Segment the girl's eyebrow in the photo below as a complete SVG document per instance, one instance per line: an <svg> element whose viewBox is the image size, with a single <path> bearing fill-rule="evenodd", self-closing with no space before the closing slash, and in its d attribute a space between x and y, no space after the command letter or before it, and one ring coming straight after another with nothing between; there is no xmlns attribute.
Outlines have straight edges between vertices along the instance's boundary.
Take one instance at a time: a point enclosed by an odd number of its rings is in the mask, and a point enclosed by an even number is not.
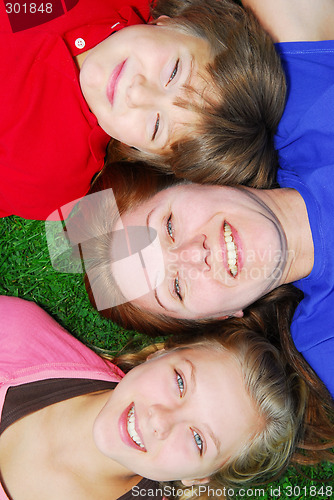
<svg viewBox="0 0 334 500"><path fill-rule="evenodd" d="M214 433L210 427L207 423L203 423L203 427L205 428L206 432L210 437L216 448L218 456L221 452L221 443L217 436ZM198 373L196 367L189 359L185 358L185 360L190 366L190 374L191 386L192 384L191 390L195 392L196 388L196 382L198 377Z"/></svg>

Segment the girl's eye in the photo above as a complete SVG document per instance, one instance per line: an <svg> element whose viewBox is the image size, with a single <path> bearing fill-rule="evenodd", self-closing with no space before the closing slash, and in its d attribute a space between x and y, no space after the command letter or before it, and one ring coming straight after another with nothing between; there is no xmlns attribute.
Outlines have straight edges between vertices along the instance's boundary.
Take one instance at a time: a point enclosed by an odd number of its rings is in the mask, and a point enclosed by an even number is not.
<svg viewBox="0 0 334 500"><path fill-rule="evenodd" d="M179 278L177 276L174 281L174 291L178 297L181 302L182 302L183 298L182 298L180 286L179 282Z"/></svg>
<svg viewBox="0 0 334 500"><path fill-rule="evenodd" d="M168 234L174 243L174 235L173 237L174 230L172 222L172 215L171 213L167 220L166 229Z"/></svg>
<svg viewBox="0 0 334 500"><path fill-rule="evenodd" d="M179 389L180 395L180 397L182 397L184 392L184 382L182 376L176 371L175 370L177 384Z"/></svg>
<svg viewBox="0 0 334 500"><path fill-rule="evenodd" d="M201 455L202 455L203 449L203 441L201 437L196 431L192 430L196 446L198 447L200 454Z"/></svg>
<svg viewBox="0 0 334 500"><path fill-rule="evenodd" d="M175 77L178 71L179 63L179 59L177 59L176 63L172 72L166 85L167 86Z"/></svg>
<svg viewBox="0 0 334 500"><path fill-rule="evenodd" d="M157 113L157 118L155 124L153 133L151 141L152 139L152 142L155 138L159 129L160 117L159 113L158 115Z"/></svg>

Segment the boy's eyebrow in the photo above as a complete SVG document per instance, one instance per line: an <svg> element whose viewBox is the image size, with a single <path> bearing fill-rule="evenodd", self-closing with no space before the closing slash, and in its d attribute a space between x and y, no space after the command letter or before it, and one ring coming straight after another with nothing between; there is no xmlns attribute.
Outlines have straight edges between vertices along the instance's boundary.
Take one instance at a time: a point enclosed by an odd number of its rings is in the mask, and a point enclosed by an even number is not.
<svg viewBox="0 0 334 500"><path fill-rule="evenodd" d="M192 79L194 74L194 70L195 60L193 55L191 55L190 68L190 70L185 82L182 86L181 91L184 90L186 93L188 89L192 89L192 87L190 83ZM169 123L168 126L168 137L166 142L164 146L164 148L170 146L177 139L173 139L173 135L175 134L175 129L177 124L175 122L173 123ZM185 100L186 102L186 97L178 96L177 99ZM179 106L176 101L175 106Z"/></svg>

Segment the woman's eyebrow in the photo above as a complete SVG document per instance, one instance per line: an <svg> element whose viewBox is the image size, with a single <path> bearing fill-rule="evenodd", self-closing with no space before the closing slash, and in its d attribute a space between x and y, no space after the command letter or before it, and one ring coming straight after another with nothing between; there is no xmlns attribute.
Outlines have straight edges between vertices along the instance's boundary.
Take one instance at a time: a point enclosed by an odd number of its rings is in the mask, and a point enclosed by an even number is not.
<svg viewBox="0 0 334 500"><path fill-rule="evenodd" d="M153 208L148 214L146 218L146 225L149 236L150 234L150 219L152 214L154 210Z"/></svg>
<svg viewBox="0 0 334 500"><path fill-rule="evenodd" d="M161 307L167 311L167 312L171 311L165 306L164 306L160 299L158 295L157 288L156 286L154 289L154 295L155 299L159 305Z"/></svg>

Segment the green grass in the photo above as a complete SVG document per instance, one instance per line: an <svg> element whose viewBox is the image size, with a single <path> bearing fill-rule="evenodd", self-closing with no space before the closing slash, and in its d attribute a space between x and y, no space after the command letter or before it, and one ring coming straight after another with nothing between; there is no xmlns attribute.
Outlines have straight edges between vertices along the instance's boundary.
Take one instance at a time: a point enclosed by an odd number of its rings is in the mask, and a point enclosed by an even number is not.
<svg viewBox="0 0 334 500"><path fill-rule="evenodd" d="M101 348L108 348L114 352L118 352L125 347L129 348L150 342L147 338L134 332L126 331L100 317L90 304L87 298L81 274L62 274L53 269L50 262L46 240L44 222L36 221L28 221L15 217L0 219L0 294L16 296L34 301L50 313L53 317L73 334L80 339ZM231 497L238 499L250 498L267 500L280 499L308 500L313 498L330 500L334 495L328 488L334 483L334 466L330 464L324 464L318 467L305 467L297 470L291 466L280 479L266 486L254 488Z"/></svg>

